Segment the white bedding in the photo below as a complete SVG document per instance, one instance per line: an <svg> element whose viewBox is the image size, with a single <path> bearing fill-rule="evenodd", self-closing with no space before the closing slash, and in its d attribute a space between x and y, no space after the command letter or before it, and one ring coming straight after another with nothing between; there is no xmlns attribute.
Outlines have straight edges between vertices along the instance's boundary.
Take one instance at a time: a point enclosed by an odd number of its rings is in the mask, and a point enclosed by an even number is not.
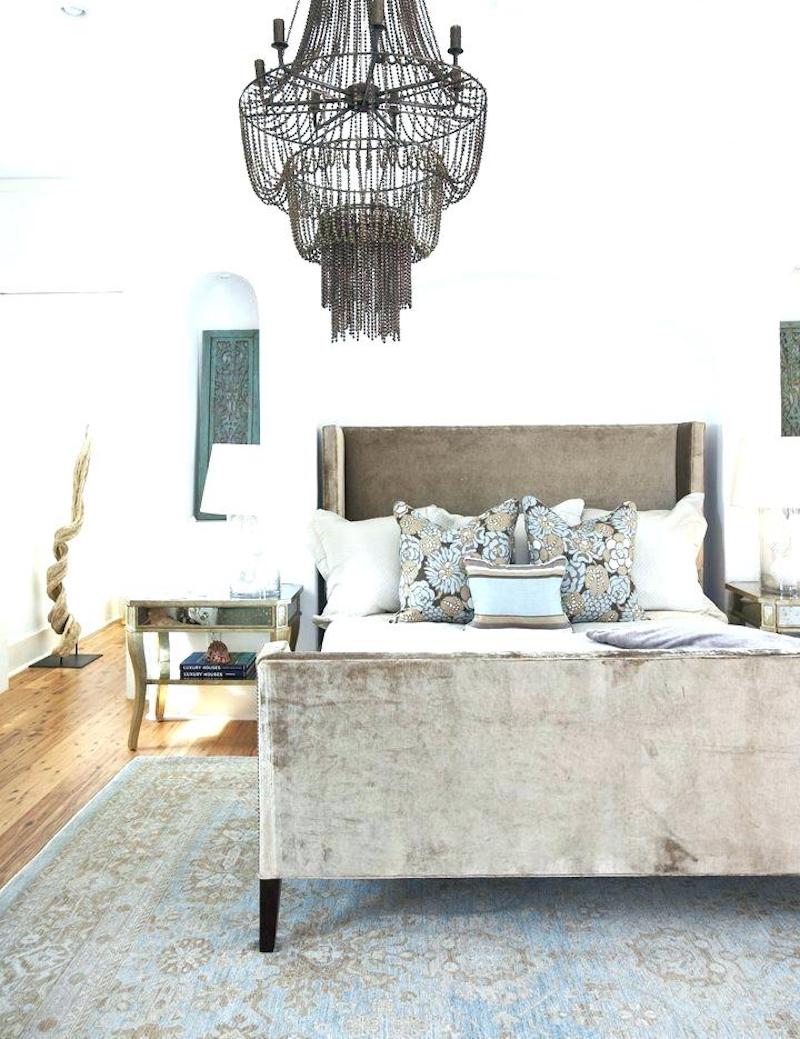
<svg viewBox="0 0 800 1039"><path fill-rule="evenodd" d="M361 617L338 617L331 622L324 635L322 653L493 653L512 652L533 655L544 653L575 653L612 654L620 651L587 639L586 630L612 627L606 623L579 624L567 629L554 630L506 629L479 629L468 626L440 623L390 623L390 613ZM727 626L724 616L672 611L655 611L647 614L652 623L687 626L698 631L718 630Z"/></svg>

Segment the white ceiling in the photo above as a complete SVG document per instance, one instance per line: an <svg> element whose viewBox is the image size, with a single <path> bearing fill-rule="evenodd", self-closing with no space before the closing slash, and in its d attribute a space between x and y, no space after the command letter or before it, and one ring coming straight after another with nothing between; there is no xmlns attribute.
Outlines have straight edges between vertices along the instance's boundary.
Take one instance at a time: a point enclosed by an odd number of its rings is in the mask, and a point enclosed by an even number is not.
<svg viewBox="0 0 800 1039"><path fill-rule="evenodd" d="M532 248L549 263L605 263L610 251L639 248L619 237L620 219L632 217L631 229L645 244L652 238L697 239L697 207L709 236L729 243L730 264L745 247L748 223L756 235L769 234L795 261L800 237L796 182L799 146L794 131L797 104L796 41L800 33L800 4L795 0L770 0L757 8L724 0L673 0L669 5L639 0L501 0L428 0L432 19L442 42L452 21L464 25L465 67L478 75L489 90L489 126L479 191L465 203L472 220L453 221L447 241L468 240L480 220L485 220L489 244L501 233L510 239L492 260ZM270 60L271 17L291 18L295 0L86 0L86 18L65 17L56 0L0 0L0 178L66 177L99 183L121 215L161 206L164 229L176 219L175 197L193 205L193 219L226 223L232 200L253 206L242 161L236 102L258 55ZM697 241L681 263L702 263ZM522 212L530 225L526 235L513 232ZM302 0L295 33L301 29L308 0ZM499 209L513 226L499 228Z"/></svg>
<svg viewBox="0 0 800 1039"><path fill-rule="evenodd" d="M123 5L112 0L86 0L90 13L81 19L64 16L55 0L27 0L20 4L4 0L4 31L0 40L0 88L4 102L0 110L0 177L29 177L70 175L79 169L81 156L100 149L95 146L96 122L105 110L102 81L112 62L107 49L115 39Z"/></svg>
<svg viewBox="0 0 800 1039"><path fill-rule="evenodd" d="M295 0L83 0L88 14L76 19L62 13L59 0L0 0L3 28L0 41L0 178L93 175L118 162L133 138L138 138L137 150L147 147L150 128L163 120L164 106L177 106L179 96L185 98L175 135L186 134L187 122L200 132L207 127L202 110L227 104L235 126L238 94L252 74L252 60L260 54L271 64L271 17L283 15L289 25ZM442 41L452 20L464 20L465 46L474 50L485 19L498 17L498 0L433 0L431 8ZM301 33L309 0L301 0L294 34ZM153 145L169 148L169 139L157 131Z"/></svg>

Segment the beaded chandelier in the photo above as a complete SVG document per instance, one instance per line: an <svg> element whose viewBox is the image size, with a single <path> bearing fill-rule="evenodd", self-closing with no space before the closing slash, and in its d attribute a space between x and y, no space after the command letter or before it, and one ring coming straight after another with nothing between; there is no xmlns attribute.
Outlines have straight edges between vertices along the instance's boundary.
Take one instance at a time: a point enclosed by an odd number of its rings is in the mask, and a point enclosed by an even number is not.
<svg viewBox="0 0 800 1039"><path fill-rule="evenodd" d="M240 117L247 169L254 191L262 201L288 212L296 248L305 259L322 266L322 305L331 310L332 340L351 336L399 340L401 309L412 306L411 264L430 255L438 242L442 210L466 197L478 173L485 130L486 93L482 85L460 67L461 27L453 26L450 32L451 65L442 60L424 0L310 0L308 19L294 61L285 62L286 39L284 19L274 19L274 46L279 66L267 72L263 60L256 60L256 78L242 91Z"/></svg>

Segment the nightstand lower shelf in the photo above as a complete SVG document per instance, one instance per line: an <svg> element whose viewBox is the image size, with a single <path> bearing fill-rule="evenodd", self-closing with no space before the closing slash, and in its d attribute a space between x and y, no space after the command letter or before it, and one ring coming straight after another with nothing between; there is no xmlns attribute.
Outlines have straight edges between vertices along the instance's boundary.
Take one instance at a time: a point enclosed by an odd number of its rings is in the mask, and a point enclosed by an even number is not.
<svg viewBox="0 0 800 1039"><path fill-rule="evenodd" d="M236 685L255 685L257 680L255 678L243 679L208 679L174 678L163 679L153 678L147 678L145 684L150 686L173 685L186 685L201 686L206 685L213 686Z"/></svg>

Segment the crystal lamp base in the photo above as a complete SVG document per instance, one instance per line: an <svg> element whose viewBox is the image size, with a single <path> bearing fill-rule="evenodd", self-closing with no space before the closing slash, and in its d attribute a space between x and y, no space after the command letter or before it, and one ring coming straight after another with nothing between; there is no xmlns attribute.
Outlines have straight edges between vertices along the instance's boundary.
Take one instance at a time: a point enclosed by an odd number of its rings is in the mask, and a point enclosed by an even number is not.
<svg viewBox="0 0 800 1039"><path fill-rule="evenodd" d="M800 597L800 508L770 509L759 509L760 531L761 587L763 591L789 598Z"/></svg>
<svg viewBox="0 0 800 1039"><path fill-rule="evenodd" d="M255 516L230 516L231 546L230 572L232 576L230 582L230 596L235 599L263 599L280 597L280 572L265 550L267 536Z"/></svg>

